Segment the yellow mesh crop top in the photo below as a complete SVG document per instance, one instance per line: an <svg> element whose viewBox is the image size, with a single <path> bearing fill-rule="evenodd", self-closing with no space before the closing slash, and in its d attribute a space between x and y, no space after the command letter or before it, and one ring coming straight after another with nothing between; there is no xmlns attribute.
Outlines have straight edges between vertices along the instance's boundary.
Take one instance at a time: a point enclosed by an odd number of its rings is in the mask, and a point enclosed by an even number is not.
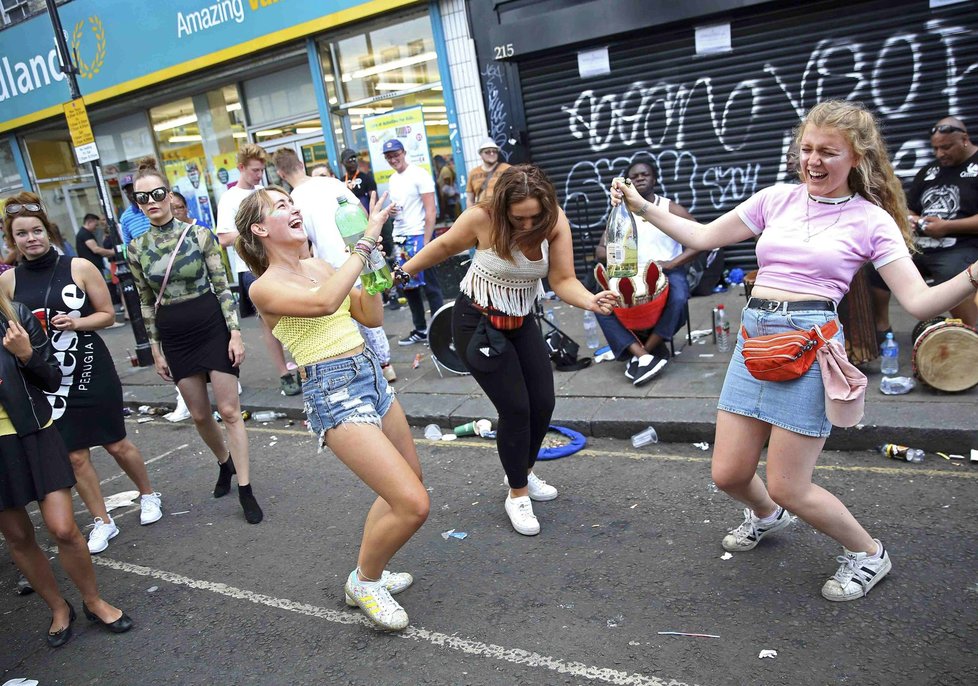
<svg viewBox="0 0 978 686"><path fill-rule="evenodd" d="M303 366L345 353L363 344L363 339L356 324L350 314L350 297L347 296L337 311L331 315L309 318L305 317L283 316L274 327L273 334L292 355L296 363Z"/></svg>

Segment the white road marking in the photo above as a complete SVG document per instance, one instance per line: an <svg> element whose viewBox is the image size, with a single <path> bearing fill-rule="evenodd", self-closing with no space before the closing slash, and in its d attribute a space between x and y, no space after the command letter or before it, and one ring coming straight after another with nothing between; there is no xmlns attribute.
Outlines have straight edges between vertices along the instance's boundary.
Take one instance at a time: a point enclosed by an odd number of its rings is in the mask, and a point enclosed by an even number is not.
<svg viewBox="0 0 978 686"><path fill-rule="evenodd" d="M190 444L183 444L161 454L144 462L145 465L149 465L170 455L177 451L187 448ZM100 486L118 479L126 475L124 471L120 471L120 472L99 482Z"/></svg>
<svg viewBox="0 0 978 686"><path fill-rule="evenodd" d="M474 655L505 661L514 664L540 668L589 680L624 686L687 686L675 680L636 674L569 661L521 649L486 643L419 627L410 626L394 636ZM376 626L358 611L339 611L287 599L275 597L219 583L195 579L171 572L114 560L100 556L91 558L95 565L205 591L236 599L317 618L333 623L359 626L372 629Z"/></svg>

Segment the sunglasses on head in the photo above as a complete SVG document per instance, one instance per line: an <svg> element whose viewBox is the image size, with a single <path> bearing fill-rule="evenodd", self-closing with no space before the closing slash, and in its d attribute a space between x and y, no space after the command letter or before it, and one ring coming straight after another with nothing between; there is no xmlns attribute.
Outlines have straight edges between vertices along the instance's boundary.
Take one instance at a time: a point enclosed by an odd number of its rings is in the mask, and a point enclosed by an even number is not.
<svg viewBox="0 0 978 686"><path fill-rule="evenodd" d="M968 132L960 127L952 125L935 125L931 130L931 135L938 133L943 134L947 134L955 132L966 133Z"/></svg>
<svg viewBox="0 0 978 686"><path fill-rule="evenodd" d="M155 202L162 202L165 198L168 192L168 190L164 187L159 187L148 192L134 192L134 198L137 205L147 205L151 200Z"/></svg>
<svg viewBox="0 0 978 686"><path fill-rule="evenodd" d="M7 203L5 206L5 213L8 215L16 215L24 211L31 212L42 212L42 206L38 203Z"/></svg>

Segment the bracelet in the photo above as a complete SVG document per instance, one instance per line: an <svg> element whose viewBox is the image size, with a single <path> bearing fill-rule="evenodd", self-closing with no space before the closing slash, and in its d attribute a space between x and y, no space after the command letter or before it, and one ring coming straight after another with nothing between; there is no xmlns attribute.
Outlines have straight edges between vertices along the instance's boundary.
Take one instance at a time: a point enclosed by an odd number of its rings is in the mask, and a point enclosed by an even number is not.
<svg viewBox="0 0 978 686"><path fill-rule="evenodd" d="M376 245L380 241L375 237L364 235L358 239L358 242L363 241L370 243L371 247Z"/></svg>
<svg viewBox="0 0 978 686"><path fill-rule="evenodd" d="M978 281L972 273L971 269L973 265L970 265L964 270L967 275L971 284L974 289L978 290Z"/></svg>
<svg viewBox="0 0 978 686"><path fill-rule="evenodd" d="M651 204L647 200L639 212L638 215L644 219L645 217L646 212Z"/></svg>
<svg viewBox="0 0 978 686"><path fill-rule="evenodd" d="M397 265L393 268L392 273L396 281L400 282L402 284L407 284L413 277L403 269L400 265Z"/></svg>
<svg viewBox="0 0 978 686"><path fill-rule="evenodd" d="M359 245L355 246L353 253L359 255L369 262L371 255L371 250L365 248Z"/></svg>

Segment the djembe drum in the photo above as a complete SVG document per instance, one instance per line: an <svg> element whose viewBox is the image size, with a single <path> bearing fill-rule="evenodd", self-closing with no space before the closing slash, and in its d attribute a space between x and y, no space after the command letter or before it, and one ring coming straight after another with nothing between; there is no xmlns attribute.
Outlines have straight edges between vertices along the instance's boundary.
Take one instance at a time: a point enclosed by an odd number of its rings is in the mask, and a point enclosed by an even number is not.
<svg viewBox="0 0 978 686"><path fill-rule="evenodd" d="M912 359L913 375L929 387L946 392L960 392L978 384L978 331L957 319L936 318L917 324L912 333L913 346Z"/></svg>

